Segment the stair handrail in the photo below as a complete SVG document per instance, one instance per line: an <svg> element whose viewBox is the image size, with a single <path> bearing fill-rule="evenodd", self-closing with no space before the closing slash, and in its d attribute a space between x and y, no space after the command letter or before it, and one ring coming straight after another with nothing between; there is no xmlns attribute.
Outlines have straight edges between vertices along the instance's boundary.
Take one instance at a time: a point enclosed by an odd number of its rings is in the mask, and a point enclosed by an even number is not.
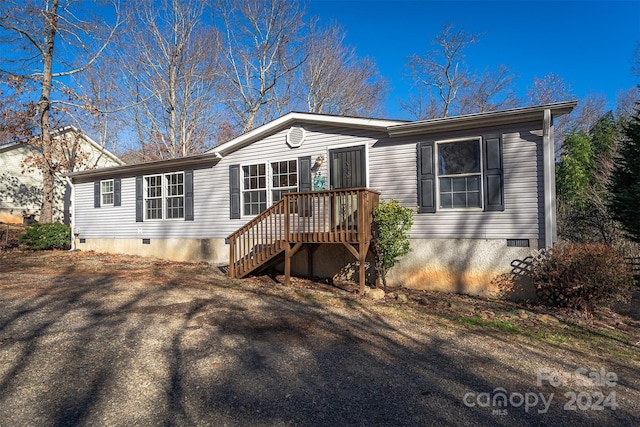
<svg viewBox="0 0 640 427"><path fill-rule="evenodd" d="M283 250L288 244L311 243L353 243L368 244L371 240L371 226L374 208L378 201L381 192L362 187L358 188L284 193L279 201L247 222L227 237L230 246L229 275L234 278L239 278ZM326 200L333 200L333 197L351 197L350 194L357 198L355 209L350 212L357 216L355 229L342 227L338 232L320 230L321 226L326 224L326 218L319 224L314 223L311 218L313 206L321 200L324 200L322 212L326 215L332 215L330 209L334 209L333 202L327 205ZM301 241L300 228L306 229L302 233L312 234L320 239L304 236ZM307 211L306 215L299 214ZM243 245L236 247L237 243ZM240 240L244 235L244 240Z"/></svg>
<svg viewBox="0 0 640 427"><path fill-rule="evenodd" d="M245 232L269 216L278 209L281 205L285 203L285 199L281 199L262 212L246 223L239 228L227 237L228 240L230 240L236 236Z"/></svg>
<svg viewBox="0 0 640 427"><path fill-rule="evenodd" d="M237 272L238 266L237 264L239 260L235 258L237 241L242 236L249 233L256 227L268 218L275 214L288 211L285 200L286 199L282 199L259 214L239 228L227 237L230 247L229 273L230 277L237 278L244 274L244 272ZM254 247L254 244L259 244L257 242L251 242L248 246ZM277 230L282 237L283 235L283 230Z"/></svg>

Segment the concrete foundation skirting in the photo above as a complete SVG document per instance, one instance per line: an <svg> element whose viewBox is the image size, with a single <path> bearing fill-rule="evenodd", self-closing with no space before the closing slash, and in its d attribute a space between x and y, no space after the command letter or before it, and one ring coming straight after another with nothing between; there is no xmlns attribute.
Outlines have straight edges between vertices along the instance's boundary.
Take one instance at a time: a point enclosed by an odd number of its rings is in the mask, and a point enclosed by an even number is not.
<svg viewBox="0 0 640 427"><path fill-rule="evenodd" d="M529 247L509 247L506 240L460 239L411 239L411 252L389 273L388 282L416 289L427 289L486 296L495 295L503 291L513 298L535 298L534 290L526 282L526 278L521 278L513 289L500 288L500 282L496 279L502 274L511 272L513 260L522 260L534 253L538 247L538 240L529 240Z"/></svg>
<svg viewBox="0 0 640 427"><path fill-rule="evenodd" d="M228 263L229 255L229 246L225 244L224 239L144 239L123 239L91 238L81 239L76 237L75 248L82 250L90 250L101 252L125 254L154 257L178 261L205 261L215 263Z"/></svg>
<svg viewBox="0 0 640 427"><path fill-rule="evenodd" d="M411 239L411 252L392 269L387 278L389 285L418 289L436 290L486 296L492 296L505 291L497 279L500 275L511 271L513 260L522 260L534 253L538 245L538 240L529 240L530 247L507 247L507 240L459 239ZM205 261L218 264L229 262L229 247L222 238L212 239L97 239L86 238L83 243L76 239L76 248L81 250L149 256L179 261ZM358 262L342 244L324 244L317 247L312 260L314 277L358 282ZM309 253L304 246L292 259L292 275L309 276ZM508 290L509 298L536 298L533 289L524 280L520 280L514 289ZM368 254L366 270L368 284L376 281L372 253ZM283 272L283 263L275 268Z"/></svg>
<svg viewBox="0 0 640 427"><path fill-rule="evenodd" d="M529 247L507 247L507 240L461 239L411 239L411 252L406 256L392 269L387 278L389 286L400 286L415 289L424 289L487 296L502 294L514 299L535 298L533 288L526 282L526 278L520 278L513 288L507 289L500 286L505 284L497 280L499 276L512 270L512 261L522 260L533 254L538 247L538 240L529 240ZM343 280L358 281L358 269L357 262L347 249L340 244L321 245L313 255L313 276ZM302 248L292 261L292 274L305 276L309 274L308 267L308 252ZM367 275L367 283L374 283L376 276L373 265L373 258L370 253L368 258Z"/></svg>

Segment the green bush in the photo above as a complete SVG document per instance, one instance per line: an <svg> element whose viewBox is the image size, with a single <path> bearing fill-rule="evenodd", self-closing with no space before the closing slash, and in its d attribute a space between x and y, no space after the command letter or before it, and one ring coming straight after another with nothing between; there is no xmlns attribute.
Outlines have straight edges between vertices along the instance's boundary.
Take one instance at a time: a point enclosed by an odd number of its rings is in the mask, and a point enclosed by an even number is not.
<svg viewBox="0 0 640 427"><path fill-rule="evenodd" d="M374 211L373 224L373 251L375 255L375 265L378 275L382 280L386 292L386 276L388 271L398 262L399 258L409 253L410 247L408 237L408 233L413 224L413 218L414 210L402 206L395 200L385 202L383 199L376 207Z"/></svg>
<svg viewBox="0 0 640 427"><path fill-rule="evenodd" d="M36 223L27 227L25 233L19 237L19 243L30 250L42 250L65 249L69 249L71 245L71 230L69 226L61 223L48 223L44 224Z"/></svg>
<svg viewBox="0 0 640 427"><path fill-rule="evenodd" d="M539 298L547 305L583 310L589 312L599 308L607 307L614 303L626 301L630 298L632 286L634 282L631 270L621 254L611 247L603 244L585 244L567 243L558 245L544 255L534 260L532 270L532 278Z"/></svg>

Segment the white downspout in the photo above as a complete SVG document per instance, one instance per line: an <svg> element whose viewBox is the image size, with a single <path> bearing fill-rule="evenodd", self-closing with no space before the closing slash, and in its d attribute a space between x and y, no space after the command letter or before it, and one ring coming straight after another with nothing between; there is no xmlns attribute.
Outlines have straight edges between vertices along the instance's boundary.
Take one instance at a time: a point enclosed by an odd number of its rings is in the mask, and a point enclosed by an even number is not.
<svg viewBox="0 0 640 427"><path fill-rule="evenodd" d="M551 109L545 109L543 119L543 164L544 186L544 222L545 231L544 248L550 248L557 240L556 215L556 196L555 173L555 160L553 131Z"/></svg>

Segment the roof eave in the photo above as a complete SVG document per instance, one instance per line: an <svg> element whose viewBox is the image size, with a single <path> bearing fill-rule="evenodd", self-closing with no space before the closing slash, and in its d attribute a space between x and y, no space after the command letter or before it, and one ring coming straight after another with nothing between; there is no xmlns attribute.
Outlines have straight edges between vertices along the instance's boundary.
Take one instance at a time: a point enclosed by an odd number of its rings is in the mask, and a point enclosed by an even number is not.
<svg viewBox="0 0 640 427"><path fill-rule="evenodd" d="M209 150L208 153L217 153L224 155L250 144L266 136L279 131L295 123L329 125L381 131L385 132L389 126L405 123L404 121L380 119L374 119L351 117L326 115L310 113L291 112L285 115L268 123Z"/></svg>
<svg viewBox="0 0 640 427"><path fill-rule="evenodd" d="M118 166L89 170L79 171L66 174L73 180L89 178L95 178L110 177L118 175L129 175L150 172L156 172L163 169L180 169L192 166L197 166L209 164L213 165L217 164L220 160L215 154L211 153L179 158L160 160L142 163Z"/></svg>
<svg viewBox="0 0 640 427"><path fill-rule="evenodd" d="M577 101L563 102L530 107L517 108L508 110L496 111L426 120L422 121L395 125L388 128L389 136L394 137L416 135L423 135L450 131L471 129L480 126L484 127L499 126L518 123L523 123L542 119L545 110L551 110L553 117L557 117L571 112L577 104Z"/></svg>

